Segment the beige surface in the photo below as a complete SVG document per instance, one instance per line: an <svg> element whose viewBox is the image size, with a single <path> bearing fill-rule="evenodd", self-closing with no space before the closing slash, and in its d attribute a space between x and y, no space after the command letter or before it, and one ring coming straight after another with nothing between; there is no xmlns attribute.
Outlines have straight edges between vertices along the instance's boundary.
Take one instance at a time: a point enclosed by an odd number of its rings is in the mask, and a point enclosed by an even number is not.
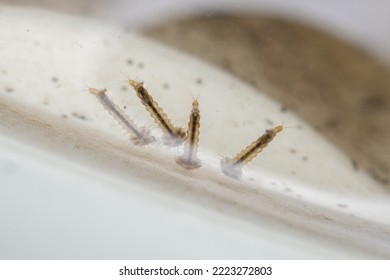
<svg viewBox="0 0 390 280"><path fill-rule="evenodd" d="M382 64L354 47L324 33L301 25L273 18L237 16L215 16L195 18L174 22L145 31L148 36L172 45L221 67L267 93L284 105L280 110L292 110L309 122L320 132L350 156L352 165L358 170L365 169L378 181L385 185L389 186L390 154L390 109L390 71Z"/></svg>
<svg viewBox="0 0 390 280"><path fill-rule="evenodd" d="M240 16L222 16L214 15L210 17L199 17L170 23L144 31L149 36L174 46L219 66L257 87L284 104L283 110L290 109L312 124L320 132L350 156L352 165L358 170L365 169L379 182L388 186L390 179L390 128L390 109L390 71L382 64L354 47L324 33L301 25L273 18ZM97 7L103 6L104 0L62 1L30 0L1 0L1 2L16 5L38 6L75 14L92 15L97 13Z"/></svg>
<svg viewBox="0 0 390 280"><path fill-rule="evenodd" d="M74 167L78 162L89 168L96 167L100 177L107 172L116 180L122 177L125 190L131 180L145 179L144 189L159 189L170 197L177 192L177 197L205 208L209 207L228 215L224 205L259 215L259 219L250 220L262 229L272 226L273 220L263 226L265 215L312 232L313 237L329 235L339 241L338 250L343 242L383 257L389 253L388 198L384 189L361 173L354 172L349 161L293 115L279 110L280 106L231 77L201 64L198 59L180 59L180 54L156 44L153 48L139 36L126 39L130 35L97 23L74 18L64 19L61 15L35 11L15 11L12 18L4 8L2 38L10 44L3 47L3 78L12 90L3 92L2 131L25 141L31 146L43 146L52 155L61 155L73 161L69 162ZM177 154L160 146L136 149L130 145L126 135L120 134L96 100L82 89L85 84L112 86L119 73L110 64L124 66L135 76L149 77L147 83L157 100L164 95L172 102L163 103L167 112L180 113L171 117L180 123L188 122L188 109L177 104L190 104L191 96L184 94L193 83L192 92L202 87L202 119L207 121L202 122L202 148L209 147L212 154L203 157L205 166L196 173L191 174L177 166L173 159ZM227 151L236 141L220 141L221 126L227 140L237 140L232 133L239 130L245 135L264 126L264 118L269 116L268 122L279 123L285 119L294 124L301 124L300 129L292 129L279 138L262 154L262 161L253 161L246 171L249 176L241 181L232 181L220 174L216 149ZM57 218L50 210L43 211L39 207L26 207L31 200L27 195L27 204L21 202L19 207L4 195L0 195L4 201L0 205L8 205L2 213L16 213L11 209L19 209L21 213L34 208L38 225L45 224L50 229L41 228L41 232L50 232L53 223L42 222L42 212ZM121 225L115 230L101 222L100 215L92 214L92 218L111 232L124 232ZM120 90L116 99L124 93L131 113L139 102L131 102L131 95ZM31 192L31 181L45 187L57 185L27 179L23 176L16 177L26 179L25 186ZM20 229L10 230L8 236L14 238L14 232L31 234L23 228L25 219L21 218ZM107 212L117 207L114 199L112 206L98 202L98 209ZM323 241L312 242L301 236L302 242L330 249ZM94 193L91 189L84 196L86 205L91 206L90 196ZM140 213L127 202L128 208L120 213ZM73 221L82 210L69 215L69 207L65 207L67 215ZM292 230L278 229L274 231L292 237ZM135 63L128 64L130 53L132 58L142 62L142 69ZM139 239L132 238L133 230L129 227L130 234L123 234L126 241ZM157 202L152 211L165 217ZM35 192L35 196L46 201L46 192L43 188L43 195ZM221 239L221 232L233 232L229 229L211 234ZM73 205L74 194L63 186L68 193ZM214 203L211 198L219 198L223 204ZM314 188L322 186L325 191L316 192ZM321 160L329 155L328 165ZM275 176L280 172L286 172L284 177ZM107 183L107 190L113 190L111 183ZM193 226L209 230L210 226ZM174 230L170 226L162 225L164 229ZM93 227L86 226L93 230L92 237L97 235ZM53 180L68 177L57 175ZM184 243L197 247L193 241ZM13 198L15 193L5 191ZM162 232L158 229L146 232ZM182 207L173 207L175 212ZM204 234L209 241L210 234ZM52 239L56 234L48 234ZM61 247L69 247L61 242ZM38 160L40 156L31 157ZM71 225L65 228L76 228Z"/></svg>
<svg viewBox="0 0 390 280"><path fill-rule="evenodd" d="M39 7L47 9L55 10L73 14L86 15L92 14L94 9L94 5L97 6L107 1L105 0L86 0L74 1L52 0L0 0L0 2L8 5L28 7Z"/></svg>

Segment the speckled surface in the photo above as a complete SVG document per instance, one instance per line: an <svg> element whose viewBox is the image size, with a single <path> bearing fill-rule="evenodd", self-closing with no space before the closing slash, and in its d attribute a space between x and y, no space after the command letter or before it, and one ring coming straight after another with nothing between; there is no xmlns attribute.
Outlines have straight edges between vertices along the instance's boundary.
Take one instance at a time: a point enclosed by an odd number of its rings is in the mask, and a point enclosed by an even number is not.
<svg viewBox="0 0 390 280"><path fill-rule="evenodd" d="M145 30L146 35L192 54L222 68L265 92L285 106L281 110L291 110L301 116L351 158L351 165L358 170L366 170L380 183L389 186L390 178L390 124L390 70L380 62L354 47L321 31L309 27L278 19L260 16L256 17L243 15L214 15L210 17L195 17L165 24ZM96 17L98 7L104 6L105 0L86 0L77 2L36 0L1 0L0 2L20 6L38 6L69 13Z"/></svg>
<svg viewBox="0 0 390 280"><path fill-rule="evenodd" d="M368 170L375 179L385 185L389 185L390 157L390 109L390 70L380 62L354 47L323 32L301 25L273 18L221 15L209 17L198 17L169 23L144 31L148 36L178 48L210 62L241 78L285 105L280 110L292 110L303 118L338 147L348 154L354 167ZM293 123L284 125L295 127Z"/></svg>
<svg viewBox="0 0 390 280"><path fill-rule="evenodd" d="M313 246L313 253L320 254L323 249L359 256L389 256L388 192L364 173L354 170L349 160L292 113L280 109L280 105L234 77L173 50L151 42L138 35L128 34L123 28L40 10L3 8L1 36L8 44L3 47L3 59L0 66L0 87L9 89L0 93L0 135L3 172L7 181L1 185L1 220L5 221L2 243L13 245L17 232L19 240L27 240L16 250L12 245L3 251L18 256L37 256L36 252L46 252L45 257L62 256L81 256L70 251L80 249L84 256L128 256L135 253L133 243L152 241L165 246L171 257L172 248L167 241L167 235L178 244L178 239L189 238L184 243L199 249L190 234L210 251L210 246L198 237L202 235L208 240L218 240L234 231L248 232L241 227L225 222L231 228L198 234L190 228L185 235L166 223L149 230L139 225L147 221L140 208L127 201L116 215L118 196L107 204L106 197L116 191L116 185L133 199L138 196L136 188L153 191L176 201L166 204L174 211L164 214L160 199L148 204L154 220L164 220L155 215L172 220L172 213L182 214L182 206L175 206L179 202L198 205L198 209L214 211L224 215L232 207L238 221L244 219L262 230L272 228L276 229L264 240L254 233L253 238L268 246L272 237L278 248L294 253L305 252L304 247ZM145 147L132 146L126 134L95 98L87 92L86 86L106 87L114 101L139 123L147 124L152 121L135 94L122 86L127 83L119 78L121 73L145 79L145 85L177 125L188 123L188 114L193 97L190 93L198 94L202 114L199 156L203 164L197 171L191 172L176 164L175 157L181 153L158 144ZM219 155L237 152L268 126L287 122L295 123L297 128L283 131L261 155L261 160L254 159L245 169L241 180L233 180L220 173ZM76 170L54 175L49 170L62 170L60 163L66 160L65 166L80 167L89 179L105 182L100 193L93 183L79 182L88 187L79 197L79 207L74 207L75 199L73 189L80 189L64 179L70 176L76 180ZM287 249L275 237L277 233L290 239L296 231L299 250ZM189 215L183 215L181 219L193 224L193 228L209 230L214 226L203 225ZM95 253L74 244L73 237L92 248L100 248L103 243L107 249ZM65 234L62 242L56 242L58 234L52 228L71 228L72 234ZM95 203L97 211L91 211L86 224L80 214ZM66 203L57 209L57 204L44 204L66 196ZM266 251L250 243L250 249L257 255ZM101 194L102 201L90 201L96 191ZM34 235L28 229L31 221L38 226ZM180 255L191 250L175 244ZM136 229L129 223L122 221L133 221L135 216L138 220ZM250 239L234 234L236 242ZM34 193L34 197L24 195L25 200L18 199L20 194ZM85 235L84 239L73 233L75 228ZM42 167L34 170L34 162L42 161ZM53 186L57 188L54 199L50 194ZM111 240L121 247L107 246ZM240 249L247 257L249 252L240 245ZM143 246L139 252L144 253L149 246ZM102 221L101 209L108 220ZM213 251L223 255L221 250L214 247ZM19 140L23 145L23 150L16 145ZM328 240L333 247L326 245L322 240ZM143 232L153 233L149 239ZM348 250L356 247L356 255ZM329 161L323 162L324 156L329 156ZM153 247L155 252L162 252L158 247ZM152 129L153 134L158 136L158 131ZM106 231L95 229L102 226ZM270 252L275 253L275 245ZM123 217L116 220L111 217Z"/></svg>

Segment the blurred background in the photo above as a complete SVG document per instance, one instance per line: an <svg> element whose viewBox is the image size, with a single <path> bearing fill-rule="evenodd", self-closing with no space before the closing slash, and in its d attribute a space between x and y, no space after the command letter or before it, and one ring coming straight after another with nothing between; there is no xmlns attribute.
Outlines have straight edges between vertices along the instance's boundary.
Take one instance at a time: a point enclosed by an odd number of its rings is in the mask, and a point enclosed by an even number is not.
<svg viewBox="0 0 390 280"><path fill-rule="evenodd" d="M343 1L327 0L304 1L294 0L272 0L216 1L198 0L181 1L177 0L154 1L96 0L73 1L17 0L1 0L1 2L13 5L33 6L92 17L105 21L122 25L128 32L137 32L193 55L226 70L264 92L280 102L285 110L291 110L307 121L319 132L348 155L354 168L366 170L380 183L388 187L390 168L390 69L390 1L348 0Z"/></svg>

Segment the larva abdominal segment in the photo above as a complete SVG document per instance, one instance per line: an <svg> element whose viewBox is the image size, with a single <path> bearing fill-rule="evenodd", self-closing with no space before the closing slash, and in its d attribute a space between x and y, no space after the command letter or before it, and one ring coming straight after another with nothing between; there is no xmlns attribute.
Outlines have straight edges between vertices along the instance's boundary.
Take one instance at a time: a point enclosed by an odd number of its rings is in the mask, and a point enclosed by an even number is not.
<svg viewBox="0 0 390 280"><path fill-rule="evenodd" d="M129 132L131 136L130 138L132 142L136 145L146 145L156 140L151 134L150 130L145 127L139 128L126 113L125 113L112 101L109 98L106 94L107 89L100 90L93 88L89 88L89 92L95 96L96 96L99 101L108 112L113 116L116 121L120 124Z"/></svg>
<svg viewBox="0 0 390 280"><path fill-rule="evenodd" d="M200 117L199 104L197 100L195 99L192 104L192 111L191 111L189 123L188 122L187 136L185 141L184 154L176 159L177 163L186 169L195 169L201 167L201 163L197 156L197 152L199 140L200 128Z"/></svg>
<svg viewBox="0 0 390 280"><path fill-rule="evenodd" d="M141 101L154 120L157 125L163 130L164 134L163 139L163 143L168 146L177 146L181 144L184 140L186 136L185 132L182 128L173 126L170 120L166 114L163 110L148 92L143 86L143 83L137 82L133 80L129 80L129 84L133 87Z"/></svg>
<svg viewBox="0 0 390 280"><path fill-rule="evenodd" d="M239 178L242 173L242 166L248 163L252 160L272 141L276 134L283 130L283 126L279 126L268 130L261 136L256 140L249 145L239 153L233 158L225 158L221 160L220 165L222 172L226 175L233 178Z"/></svg>

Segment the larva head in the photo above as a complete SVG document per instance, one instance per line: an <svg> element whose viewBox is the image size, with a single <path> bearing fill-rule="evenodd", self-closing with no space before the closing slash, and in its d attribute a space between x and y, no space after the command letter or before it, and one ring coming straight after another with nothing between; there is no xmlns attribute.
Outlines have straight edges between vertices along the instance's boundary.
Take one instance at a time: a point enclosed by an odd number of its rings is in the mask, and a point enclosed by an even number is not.
<svg viewBox="0 0 390 280"><path fill-rule="evenodd" d="M199 103L197 99L194 99L194 100L192 104L193 110L197 110L199 106Z"/></svg>
<svg viewBox="0 0 390 280"><path fill-rule="evenodd" d="M132 86L137 92L142 86L143 88L143 82L138 82L134 80L129 79L129 82L128 82L130 86Z"/></svg>
<svg viewBox="0 0 390 280"><path fill-rule="evenodd" d="M191 115L194 116L199 117L200 112L199 109L199 104L197 99L195 99L192 104L192 106Z"/></svg>
<svg viewBox="0 0 390 280"><path fill-rule="evenodd" d="M267 135L272 139L275 135L283 130L283 126L278 126L272 129L267 129L266 131L266 135Z"/></svg>
<svg viewBox="0 0 390 280"><path fill-rule="evenodd" d="M99 90L95 88L89 88L89 92L94 95L97 96L101 96L105 94L106 93L106 89Z"/></svg>
<svg viewBox="0 0 390 280"><path fill-rule="evenodd" d="M275 134L281 132L283 130L283 126L280 125L280 126L275 127L273 130Z"/></svg>

